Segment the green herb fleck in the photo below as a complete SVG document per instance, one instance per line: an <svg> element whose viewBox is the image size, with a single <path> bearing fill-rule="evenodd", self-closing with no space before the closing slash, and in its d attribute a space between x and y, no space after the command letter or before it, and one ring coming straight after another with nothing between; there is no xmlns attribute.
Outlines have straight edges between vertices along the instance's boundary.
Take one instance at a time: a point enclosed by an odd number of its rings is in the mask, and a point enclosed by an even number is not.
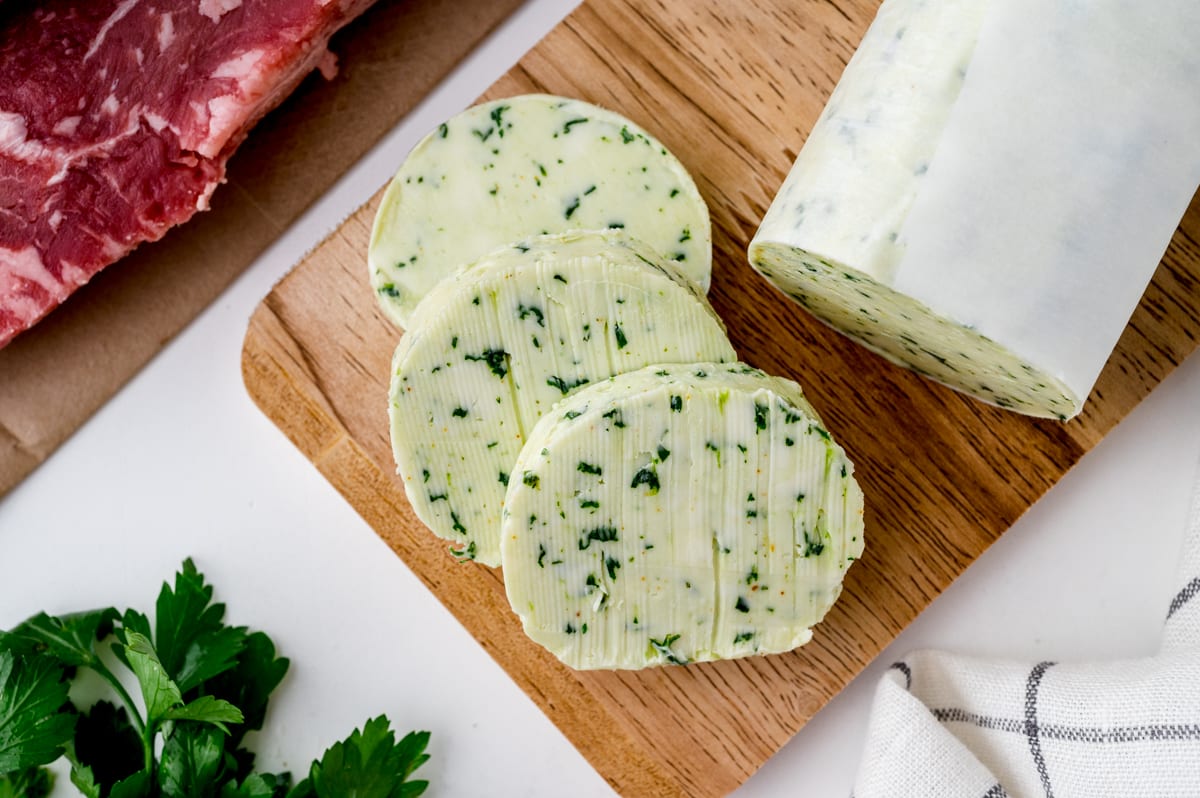
<svg viewBox="0 0 1200 798"><path fill-rule="evenodd" d="M510 106L506 105L499 105L490 112L490 116L494 123L497 129L499 137L504 137L504 130L502 116L505 110L509 110Z"/></svg>
<svg viewBox="0 0 1200 798"><path fill-rule="evenodd" d="M508 361L509 355L504 349L491 349L483 351L480 355L467 355L463 358L468 361L481 362L485 362L494 375L501 379L505 378L509 370Z"/></svg>
<svg viewBox="0 0 1200 798"><path fill-rule="evenodd" d="M807 528L804 529L805 549L802 556L806 558L813 556L818 556L823 552L825 545L821 535L819 525L818 528L812 535Z"/></svg>
<svg viewBox="0 0 1200 798"><path fill-rule="evenodd" d="M645 484L648 488L647 495L655 495L659 492L660 486L660 481L653 467L648 466L641 469L635 474L630 485L631 489L636 488L640 485Z"/></svg>
<svg viewBox="0 0 1200 798"><path fill-rule="evenodd" d="M600 505L597 500L589 499L580 499L579 504L581 509L598 509Z"/></svg>
<svg viewBox="0 0 1200 798"><path fill-rule="evenodd" d="M562 133L567 134L571 133L571 128L576 125L588 122L588 118L580 117L565 121Z"/></svg>
<svg viewBox="0 0 1200 798"><path fill-rule="evenodd" d="M601 526L588 531L586 535L579 540L579 550L584 550L588 549L592 541L603 542L613 542L618 540L618 531L615 527L609 526Z"/></svg>
<svg viewBox="0 0 1200 798"><path fill-rule="evenodd" d="M660 462L665 461L670 455L671 451L662 445L660 443L657 448L657 452L658 458Z"/></svg>
<svg viewBox="0 0 1200 798"><path fill-rule="evenodd" d="M674 412L681 412L683 403L681 395L672 395L670 399L670 409Z"/></svg>
<svg viewBox="0 0 1200 798"><path fill-rule="evenodd" d="M578 464L577 470L582 473L600 476L602 472L601 466L593 465L581 460Z"/></svg>
<svg viewBox="0 0 1200 798"><path fill-rule="evenodd" d="M743 632L736 634L734 640L734 646L744 642L749 642L754 638L755 634L754 632Z"/></svg>
<svg viewBox="0 0 1200 798"><path fill-rule="evenodd" d="M754 410L754 418L757 431L765 430L767 426L769 408L765 405L756 403Z"/></svg>
<svg viewBox="0 0 1200 798"><path fill-rule="evenodd" d="M539 488L540 479L538 475L531 471L525 471L523 477L522 481L525 486L535 489Z"/></svg>
<svg viewBox="0 0 1200 798"><path fill-rule="evenodd" d="M739 596L735 604L735 609L743 613L748 613L750 609L749 603L743 596Z"/></svg>
<svg viewBox="0 0 1200 798"><path fill-rule="evenodd" d="M448 132L448 126L445 122L439 125L438 132L439 137L443 139L447 138Z"/></svg>
<svg viewBox="0 0 1200 798"><path fill-rule="evenodd" d="M527 306L523 304L518 304L518 316L521 321L531 316L533 317L540 327L545 327L543 310L536 306Z"/></svg>
<svg viewBox="0 0 1200 798"><path fill-rule="evenodd" d="M544 568L544 559L547 555L547 551L544 545L540 543L538 552L537 563L538 567Z"/></svg>
<svg viewBox="0 0 1200 798"><path fill-rule="evenodd" d="M457 418L464 418L468 416L469 412L466 408L461 407L457 407L452 411L452 415Z"/></svg>
<svg viewBox="0 0 1200 798"><path fill-rule="evenodd" d="M688 660L677 655L671 650L671 646L680 639L680 634L668 634L660 640L650 639L649 642L652 649L665 658L666 663L680 665L687 664Z"/></svg>
<svg viewBox="0 0 1200 798"><path fill-rule="evenodd" d="M623 126L620 131L623 143L628 144L634 142L636 139L635 135L629 131L627 126Z"/></svg>
<svg viewBox="0 0 1200 798"><path fill-rule="evenodd" d="M621 563L616 559L610 556L606 558L605 565L610 579L615 580L616 578L616 571L620 569Z"/></svg>
<svg viewBox="0 0 1200 798"><path fill-rule="evenodd" d="M620 324L616 323L614 326L614 335L617 343L618 349L624 349L628 342L626 337Z"/></svg>
<svg viewBox="0 0 1200 798"><path fill-rule="evenodd" d="M619 428L624 428L626 425L623 419L623 415L620 408L614 408L601 415L604 418L610 420L614 427Z"/></svg>
<svg viewBox="0 0 1200 798"><path fill-rule="evenodd" d="M565 211L564 218L570 220L580 205L580 198L577 196L572 198Z"/></svg>
<svg viewBox="0 0 1200 798"><path fill-rule="evenodd" d="M507 487L509 484L510 474L505 472L500 471L502 472L498 472L498 481L502 484Z"/></svg>
<svg viewBox="0 0 1200 798"><path fill-rule="evenodd" d="M587 378L581 378L573 382L568 382L558 375L554 375L547 379L547 384L559 390L564 395L578 387L588 383Z"/></svg>

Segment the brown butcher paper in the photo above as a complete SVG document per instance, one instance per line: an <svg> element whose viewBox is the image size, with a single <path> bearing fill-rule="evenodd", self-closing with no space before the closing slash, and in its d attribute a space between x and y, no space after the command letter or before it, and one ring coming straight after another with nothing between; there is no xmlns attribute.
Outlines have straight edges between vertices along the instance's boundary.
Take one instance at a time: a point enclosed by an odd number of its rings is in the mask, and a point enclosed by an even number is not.
<svg viewBox="0 0 1200 798"><path fill-rule="evenodd" d="M490 31L520 5L520 0L383 0L333 38L331 45L340 67L333 81L311 74L290 98L255 127L229 163L228 182L213 195L211 209L106 269L49 316L0 351L0 496L8 492L45 459L227 286L322 193L388 131Z"/></svg>

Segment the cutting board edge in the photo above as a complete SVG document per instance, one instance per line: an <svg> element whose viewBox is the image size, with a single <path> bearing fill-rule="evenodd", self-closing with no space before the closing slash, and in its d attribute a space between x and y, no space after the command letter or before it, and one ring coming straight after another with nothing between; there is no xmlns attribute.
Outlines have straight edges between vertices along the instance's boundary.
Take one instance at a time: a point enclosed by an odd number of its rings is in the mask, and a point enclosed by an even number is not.
<svg viewBox="0 0 1200 798"><path fill-rule="evenodd" d="M292 378L288 368L269 352L268 331L272 321L284 329L269 305L275 289L257 305L248 325L241 352L241 368L246 392L257 407L314 466L317 470L501 668L614 790L625 796L663 796L667 798L719 798L729 792L695 793L668 775L652 758L646 756L630 737L622 746L614 746L612 738L590 739L584 732L595 724L580 722L579 714L605 715L617 726L623 726L621 719L607 712L582 683L570 696L562 695L561 708L585 702L591 712L565 712L540 688L531 689L534 675L518 668L521 658L505 659L463 619L441 591L435 589L415 560L372 519L371 505L360 503L352 486L345 478L347 458L352 462L350 471L367 471L380 481L389 479L349 436L333 416ZM315 422L326 429L325 445L313 446L291 432ZM302 261L279 282L288 279ZM738 781L743 784L756 770ZM288 397L293 401L275 401L279 397ZM587 701L579 702L580 693Z"/></svg>

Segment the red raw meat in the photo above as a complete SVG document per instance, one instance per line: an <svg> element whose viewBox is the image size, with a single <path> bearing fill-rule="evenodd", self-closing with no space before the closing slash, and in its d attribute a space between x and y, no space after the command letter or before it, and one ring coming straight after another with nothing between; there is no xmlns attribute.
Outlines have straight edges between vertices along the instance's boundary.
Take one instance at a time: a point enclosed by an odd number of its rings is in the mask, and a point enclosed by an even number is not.
<svg viewBox="0 0 1200 798"><path fill-rule="evenodd" d="M45 315L104 267L207 207L210 195L224 177L226 161L254 123L279 102L316 66L329 77L335 66L326 44L331 35L374 0L149 0L0 0L0 348Z"/></svg>

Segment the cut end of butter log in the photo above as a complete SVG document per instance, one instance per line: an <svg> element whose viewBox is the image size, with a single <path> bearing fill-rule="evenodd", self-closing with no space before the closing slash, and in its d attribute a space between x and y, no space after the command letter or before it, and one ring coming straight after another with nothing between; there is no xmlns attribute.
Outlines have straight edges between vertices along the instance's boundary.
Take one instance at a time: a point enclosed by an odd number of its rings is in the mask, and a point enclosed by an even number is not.
<svg viewBox="0 0 1200 798"><path fill-rule="evenodd" d="M546 95L523 95L476 105L444 123L418 143L389 184L376 216L368 254L370 282L385 314L406 329L416 306L442 278L505 244L534 235L585 229L623 229L676 264L682 272L707 291L711 268L711 231L708 209L686 169L659 141L633 122L617 114L582 101Z"/></svg>
<svg viewBox="0 0 1200 798"><path fill-rule="evenodd" d="M863 496L844 451L834 442L797 385L740 363L650 366L574 392L537 423L516 462L506 496L501 548L507 594L529 637L574 669L629 669L785 652L805 644L838 596L845 572L863 552Z"/></svg>
<svg viewBox="0 0 1200 798"><path fill-rule="evenodd" d="M1149 281L1200 181L1199 3L1194 0L1163 0L1148 9L1128 0L1058 3L1035 0L965 0L953 3L886 0L835 89L748 249L754 268L818 318L890 360L984 401L1030 415L1066 419L1078 414Z"/></svg>
<svg viewBox="0 0 1200 798"><path fill-rule="evenodd" d="M454 542L460 556L489 565L500 565L500 524L506 486L529 478L513 468L520 450L538 419L573 390L652 363L737 360L723 326L698 286L675 266L619 230L541 236L502 248L434 287L418 309L394 356L389 405L393 451L406 492L416 514L436 534Z"/></svg>

